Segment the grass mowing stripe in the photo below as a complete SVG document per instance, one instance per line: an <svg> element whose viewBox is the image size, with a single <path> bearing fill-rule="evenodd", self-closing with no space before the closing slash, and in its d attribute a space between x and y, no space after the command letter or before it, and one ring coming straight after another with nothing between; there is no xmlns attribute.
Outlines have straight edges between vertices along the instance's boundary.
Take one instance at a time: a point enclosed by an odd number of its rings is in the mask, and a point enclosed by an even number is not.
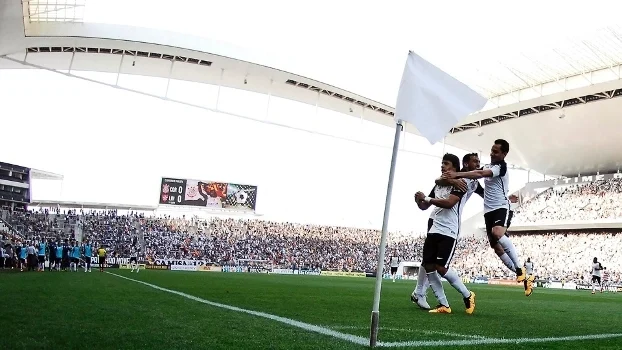
<svg viewBox="0 0 622 350"><path fill-rule="evenodd" d="M313 325L291 319L270 314L267 313L254 311L214 302L200 298L181 292L165 288L152 284L109 272L105 272L111 275L137 283L145 285L155 289L177 295L199 302L212 306L229 310L248 314L269 319L312 332L330 336L359 345L369 345L369 339L362 337L343 333L316 325Z"/></svg>

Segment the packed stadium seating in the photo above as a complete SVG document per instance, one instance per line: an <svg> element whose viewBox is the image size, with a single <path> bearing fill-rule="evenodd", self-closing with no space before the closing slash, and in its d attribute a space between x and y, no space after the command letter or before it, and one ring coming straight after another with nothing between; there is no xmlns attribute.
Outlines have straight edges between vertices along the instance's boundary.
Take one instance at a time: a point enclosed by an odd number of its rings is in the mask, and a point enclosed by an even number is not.
<svg viewBox="0 0 622 350"><path fill-rule="evenodd" d="M615 219L622 218L622 179L611 179L604 181L598 181L583 185L557 187L546 190L533 199L523 205L516 212L514 223L518 225L523 224L537 223L542 224L569 221L590 221L602 219Z"/></svg>
<svg viewBox="0 0 622 350"><path fill-rule="evenodd" d="M65 213L35 212L15 212L9 214L7 222L14 227L19 227L19 236L5 231L5 239L23 240L36 239L75 238L76 232L81 231L82 237L97 245L105 244L113 256L126 256L131 243L138 242L144 246L147 259L202 259L225 265L232 265L256 261L263 261L274 267L297 267L319 268L323 270L374 271L380 235L378 231L352 228L271 222L259 220L214 218L208 221L193 218L147 217L135 214L118 215L116 211L69 212ZM589 277L590 263L593 257L598 257L612 274L613 282L621 279L622 261L618 258L622 252L622 234L604 233L556 233L519 235L512 238L523 259L529 257L536 263L536 274L543 279L582 281ZM452 264L465 276L513 277L489 247L484 236L461 238ZM408 233L391 233L387 253L387 263L391 255L396 255L406 261L420 261L424 236Z"/></svg>

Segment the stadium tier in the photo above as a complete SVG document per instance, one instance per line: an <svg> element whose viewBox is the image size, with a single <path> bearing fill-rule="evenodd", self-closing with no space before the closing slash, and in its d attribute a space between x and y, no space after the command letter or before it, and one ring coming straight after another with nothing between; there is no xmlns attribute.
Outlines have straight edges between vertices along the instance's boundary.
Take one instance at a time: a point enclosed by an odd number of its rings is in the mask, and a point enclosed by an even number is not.
<svg viewBox="0 0 622 350"><path fill-rule="evenodd" d="M549 188L521 206L517 211L515 223L519 225L532 223L543 224L566 222L592 222L600 220L617 220L622 218L622 178L611 178L606 180L602 180L576 185L569 185Z"/></svg>
<svg viewBox="0 0 622 350"><path fill-rule="evenodd" d="M10 213L4 212L7 222L20 234L11 236L6 232L5 242L15 244L37 240L60 241L77 239L90 242L95 246L104 245L112 257L127 258L130 254L130 246L137 242L144 248L144 260L150 262L156 261L185 260L209 262L222 266L255 266L270 269L287 269L296 268L327 271L374 272L380 235L379 231L340 227L282 223L251 219L226 219L214 218L208 221L196 218L148 217L141 215L118 215L115 210L82 212L70 211L61 214L59 209L56 213L48 211L30 212L14 211ZM587 282L590 273L589 262L595 256L606 263L613 282L621 281L622 263L618 258L622 244L622 235L614 233L585 232L579 233L552 232L554 233L514 235L513 239L521 255L535 262L535 275L544 280ZM509 278L513 277L490 250L486 237L461 238L452 264L470 279L482 276L489 278ZM393 233L389 240L386 262L388 272L390 256L399 256L402 261L419 261L425 237Z"/></svg>

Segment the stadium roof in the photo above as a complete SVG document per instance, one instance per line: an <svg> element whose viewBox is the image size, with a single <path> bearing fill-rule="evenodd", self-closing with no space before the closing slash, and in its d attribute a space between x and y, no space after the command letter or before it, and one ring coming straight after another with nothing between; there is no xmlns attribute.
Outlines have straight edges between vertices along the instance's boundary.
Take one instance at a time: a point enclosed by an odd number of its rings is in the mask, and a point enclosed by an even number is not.
<svg viewBox="0 0 622 350"><path fill-rule="evenodd" d="M611 26L520 54L513 54L492 61L482 57L467 66L454 58L455 65L440 65L443 69L490 98L484 111L470 116L464 124L455 127L446 140L447 144L469 150L487 151L493 139L500 137L508 139L512 146L508 162L551 175L559 175L616 170L619 166L615 152L602 151L616 147L613 127L603 130L599 125L613 125L615 99L620 93L620 65L622 61L622 27ZM280 61L202 38L150 29L108 24L83 23L86 0L58 1L30 1L8 0L0 3L0 55L8 55L9 60L0 59L0 68L24 68L41 67L64 71L93 71L151 76L198 82L258 92L286 98L366 119L387 126L393 126L393 97L381 94L364 96L350 92L357 88L352 86L339 88L332 85L330 77L313 80L304 76L306 71L290 60ZM401 57L394 85L398 82L403 62ZM405 132L418 133L409 124ZM593 145L599 145L599 155L595 156Z"/></svg>
<svg viewBox="0 0 622 350"><path fill-rule="evenodd" d="M30 173L31 177L31 179L54 180L64 180L64 175L54 173L36 169L31 169Z"/></svg>

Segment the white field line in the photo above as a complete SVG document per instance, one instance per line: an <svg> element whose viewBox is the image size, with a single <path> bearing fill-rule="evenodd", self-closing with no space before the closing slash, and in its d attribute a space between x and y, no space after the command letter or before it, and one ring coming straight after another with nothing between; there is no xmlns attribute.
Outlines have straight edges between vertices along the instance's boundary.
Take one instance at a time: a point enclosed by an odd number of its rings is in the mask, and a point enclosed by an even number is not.
<svg viewBox="0 0 622 350"><path fill-rule="evenodd" d="M155 289L184 297L189 299L216 307L229 310L248 314L272 320L309 331L326 335L360 345L369 345L369 340L368 338L342 333L337 331L322 327L266 313L249 310L210 301L177 291L161 287L145 282L137 280L113 273L107 272L108 274L131 281L145 285Z"/></svg>
<svg viewBox="0 0 622 350"><path fill-rule="evenodd" d="M134 282L148 286L155 289L177 295L212 306L268 319L279 322L311 332L322 334L359 345L368 346L369 342L368 338L342 333L335 330L290 319L266 313L249 310L210 301L177 291L168 289L113 273L107 272L108 274ZM378 342L378 347L416 347L449 346L465 346L495 344L545 343L550 342L592 340L616 338L622 338L622 333L614 333L612 334L602 334L556 337L530 338L517 338L513 339L495 338L481 338L458 340L414 341L392 342ZM459 337L467 337L471 338L479 336L467 336L459 334L446 333L442 332L440 334L435 331L425 331L431 334L435 334Z"/></svg>
<svg viewBox="0 0 622 350"><path fill-rule="evenodd" d="M482 339L491 339L486 337L477 335L469 335L450 332L427 330L418 329L402 328L384 327L380 327L379 330L398 332L411 332L424 334L431 335L439 335L459 338ZM369 327L353 326L324 326L331 329L340 330L369 330Z"/></svg>
<svg viewBox="0 0 622 350"><path fill-rule="evenodd" d="M573 341L592 340L616 338L622 337L622 333L617 333L613 334L600 334L573 336L555 337L533 338L517 338L513 339L495 338L476 339L466 340L449 340L427 341L415 341L395 342L379 343L378 346L387 347L409 347L456 346L488 345L505 344L543 343L552 342Z"/></svg>

